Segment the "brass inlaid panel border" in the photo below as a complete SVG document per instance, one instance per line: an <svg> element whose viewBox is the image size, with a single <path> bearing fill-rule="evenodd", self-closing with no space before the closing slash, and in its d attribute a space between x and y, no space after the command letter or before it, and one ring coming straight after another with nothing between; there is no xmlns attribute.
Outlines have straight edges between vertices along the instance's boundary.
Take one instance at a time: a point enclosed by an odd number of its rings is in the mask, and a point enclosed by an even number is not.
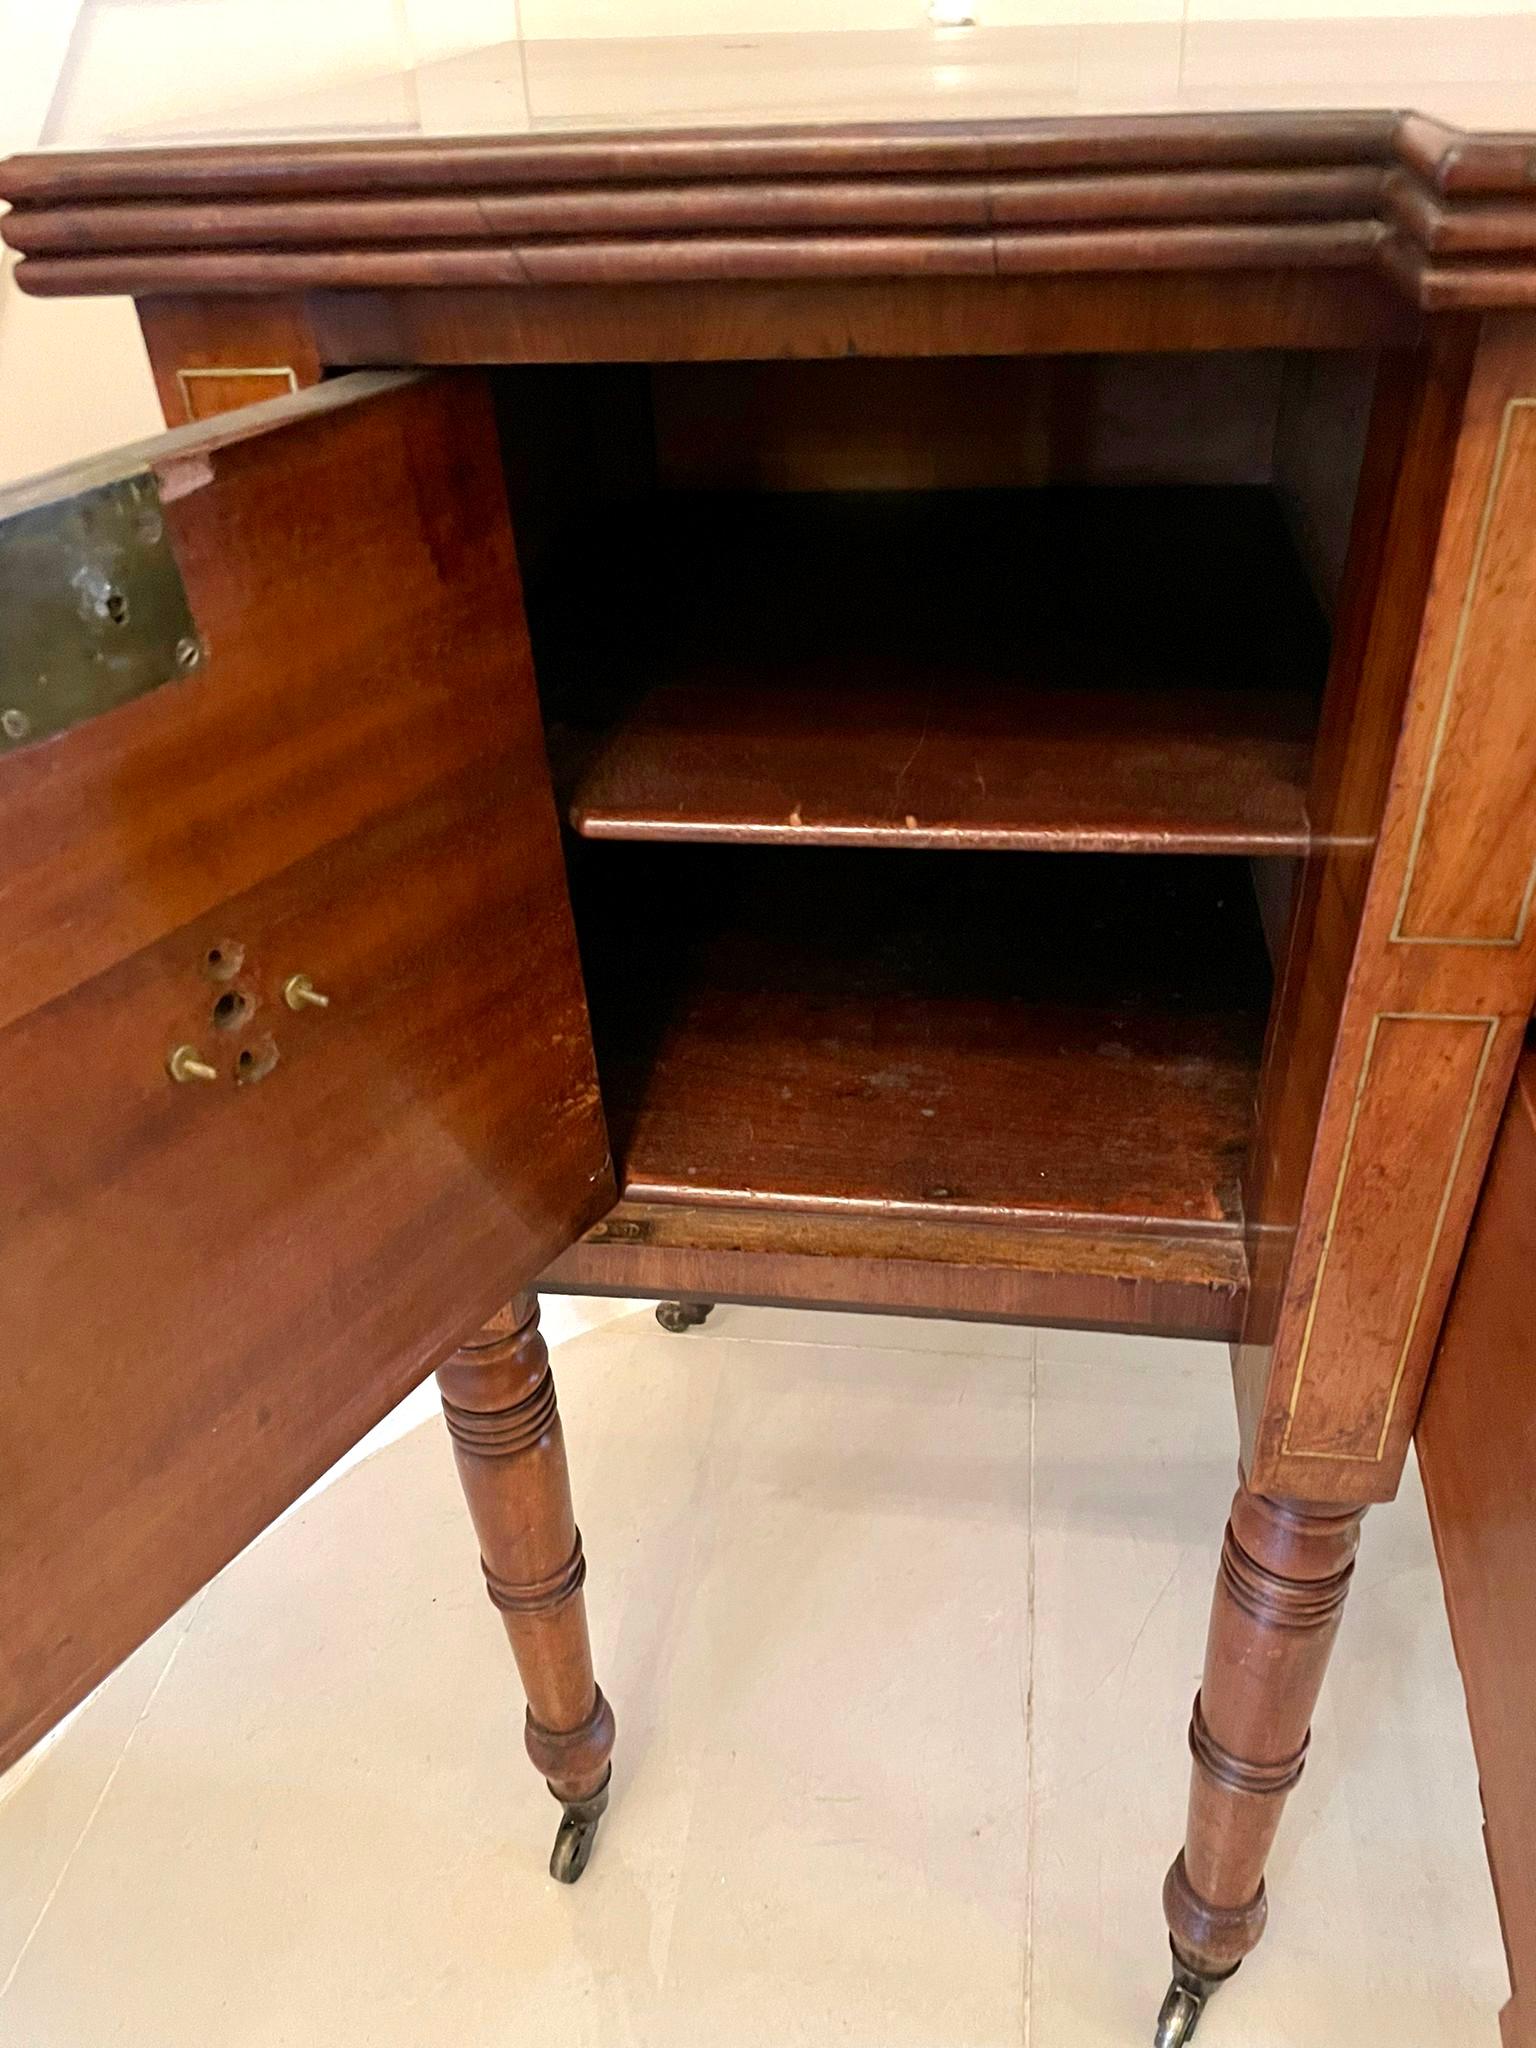
<svg viewBox="0 0 1536 2048"><path fill-rule="evenodd" d="M1313 1283L1288 1408L1282 1452L1285 1456L1351 1463L1380 1462L1384 1456L1397 1401L1444 1228L1445 1220L1480 1096L1482 1084L1501 1021L1499 1017L1476 1013L1381 1011L1373 1016L1353 1099L1343 1153L1329 1207L1321 1253ZM1389 1022L1468 1024L1484 1026L1484 1038L1444 1181L1401 1344L1375 1450L1368 1457L1360 1453L1294 1447L1292 1437L1324 1281L1350 1171L1356 1135L1366 1095L1381 1026Z"/></svg>
<svg viewBox="0 0 1536 2048"><path fill-rule="evenodd" d="M1450 945L1497 949L1515 949L1523 942L1536 889L1536 859L1532 863L1518 909L1513 933L1507 936L1486 937L1408 932L1404 929L1409 900L1421 854L1427 820L1468 643L1473 609L1480 591L1485 558L1506 466L1515 417L1518 412L1536 410L1536 396L1519 396L1506 401L1480 516L1471 567L1458 616L1453 646L1413 832L1395 921L1391 935L1392 942L1407 945Z"/></svg>
<svg viewBox="0 0 1536 2048"><path fill-rule="evenodd" d="M226 366L212 365L190 368L178 368L175 374L184 409L190 420L193 416L191 384L194 380L263 378L285 380L289 393L296 393L300 387L296 371L290 364L262 366Z"/></svg>

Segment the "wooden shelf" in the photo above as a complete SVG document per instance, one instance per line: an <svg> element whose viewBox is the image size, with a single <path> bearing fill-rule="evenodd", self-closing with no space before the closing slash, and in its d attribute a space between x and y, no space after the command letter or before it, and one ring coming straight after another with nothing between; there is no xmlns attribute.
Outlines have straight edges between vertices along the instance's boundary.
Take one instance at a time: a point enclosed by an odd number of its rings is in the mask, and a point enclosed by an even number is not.
<svg viewBox="0 0 1536 2048"><path fill-rule="evenodd" d="M588 849L578 889L605 1101L624 1194L630 1201L1018 1225L1095 1234L1233 1239L1269 985L1246 869L1224 861L1161 863L983 855L937 862L931 855ZM633 915L634 903L666 906L666 930Z"/></svg>
<svg viewBox="0 0 1536 2048"><path fill-rule="evenodd" d="M1315 707L1326 663L1326 629L1267 491L1190 487L735 497L676 493L630 527L627 586L606 619L592 618L591 579L611 553L607 541L584 547L586 617L556 641L560 712L579 732L566 772L571 823L585 837L797 844L1232 854L1298 853L1306 846L1305 792ZM649 533L643 557L634 558L635 525Z"/></svg>
<svg viewBox="0 0 1536 2048"><path fill-rule="evenodd" d="M1230 1340L1241 1335L1248 1282L1244 1244L1236 1231L1223 1235L1067 1232L1009 1224L951 1224L940 1218L874 1217L778 1208L754 1210L688 1203L646 1203L625 1199L547 1269L539 1289L756 1302L821 1308L860 1309Z"/></svg>

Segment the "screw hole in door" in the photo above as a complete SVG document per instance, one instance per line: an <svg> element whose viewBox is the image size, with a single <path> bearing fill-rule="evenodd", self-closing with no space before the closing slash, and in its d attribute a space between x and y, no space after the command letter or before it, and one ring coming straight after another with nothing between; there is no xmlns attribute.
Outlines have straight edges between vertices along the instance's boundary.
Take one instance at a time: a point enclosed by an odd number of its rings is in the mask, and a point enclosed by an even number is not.
<svg viewBox="0 0 1536 2048"><path fill-rule="evenodd" d="M265 1078L277 1064L279 1055L275 1044L269 1037L256 1045L242 1049L235 1062L235 1078L238 1086L253 1084Z"/></svg>
<svg viewBox="0 0 1536 2048"><path fill-rule="evenodd" d="M238 1029L249 1020L254 1008L251 998L241 991L228 990L216 999L212 1012L212 1020L216 1028L228 1031Z"/></svg>
<svg viewBox="0 0 1536 2048"><path fill-rule="evenodd" d="M203 957L203 970L209 979L220 982L232 979L240 970L244 963L245 949L238 942L222 941L208 948Z"/></svg>

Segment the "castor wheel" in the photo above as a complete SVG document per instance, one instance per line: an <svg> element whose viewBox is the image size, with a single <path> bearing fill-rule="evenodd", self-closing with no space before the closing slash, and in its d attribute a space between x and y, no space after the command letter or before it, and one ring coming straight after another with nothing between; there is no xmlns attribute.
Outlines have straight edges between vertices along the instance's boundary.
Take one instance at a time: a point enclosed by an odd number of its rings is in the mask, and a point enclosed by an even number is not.
<svg viewBox="0 0 1536 2048"><path fill-rule="evenodd" d="M1181 2048L1194 2037L1204 2003L1184 1986L1174 1981L1170 1986L1159 2013L1153 2048Z"/></svg>
<svg viewBox="0 0 1536 2048"><path fill-rule="evenodd" d="M716 1304L673 1302L659 1303L655 1312L657 1321L663 1329L673 1334L681 1334L704 1323Z"/></svg>
<svg viewBox="0 0 1536 2048"><path fill-rule="evenodd" d="M1226 1976L1208 1977L1189 1969L1174 1955L1172 1980L1160 2010L1154 2040L1154 2048L1181 2048L1193 2039L1208 1998Z"/></svg>
<svg viewBox="0 0 1536 2048"><path fill-rule="evenodd" d="M590 1861L600 1822L609 1800L610 1770L595 1794L585 1801L563 1802L563 1815L558 1829L549 1864L550 1875L559 1882L572 1885L579 1880Z"/></svg>

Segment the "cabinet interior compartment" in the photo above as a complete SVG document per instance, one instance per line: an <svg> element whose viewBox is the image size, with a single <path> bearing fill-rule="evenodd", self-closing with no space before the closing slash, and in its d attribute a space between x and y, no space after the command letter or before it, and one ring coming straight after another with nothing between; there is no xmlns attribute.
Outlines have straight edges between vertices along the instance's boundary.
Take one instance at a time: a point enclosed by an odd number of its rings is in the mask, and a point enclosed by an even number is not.
<svg viewBox="0 0 1536 2048"><path fill-rule="evenodd" d="M579 926L605 1103L624 1195L640 1200L1200 1236L1234 1231L1271 976L1247 873L1241 862L999 854L584 845L573 856Z"/></svg>
<svg viewBox="0 0 1536 2048"><path fill-rule="evenodd" d="M924 1257L976 1257L976 1232L1037 1238L1110 1272L1130 1245L1157 1246L1163 1276L1191 1288L1240 1286L1243 1185L1272 979L1307 826L1307 787L1374 368L1366 357L1209 356L521 368L504 374L501 406L509 485L610 1128L625 1207L717 1236L723 1216L811 1251L874 1224L926 1234Z"/></svg>
<svg viewBox="0 0 1536 2048"><path fill-rule="evenodd" d="M1270 494L1258 487L1144 486L887 493L667 494L631 560L637 611L646 602L651 632L605 648L600 621L580 657L595 688L573 715L567 805L571 825L587 837L946 847L1295 854L1306 844L1305 784L1327 633Z"/></svg>

